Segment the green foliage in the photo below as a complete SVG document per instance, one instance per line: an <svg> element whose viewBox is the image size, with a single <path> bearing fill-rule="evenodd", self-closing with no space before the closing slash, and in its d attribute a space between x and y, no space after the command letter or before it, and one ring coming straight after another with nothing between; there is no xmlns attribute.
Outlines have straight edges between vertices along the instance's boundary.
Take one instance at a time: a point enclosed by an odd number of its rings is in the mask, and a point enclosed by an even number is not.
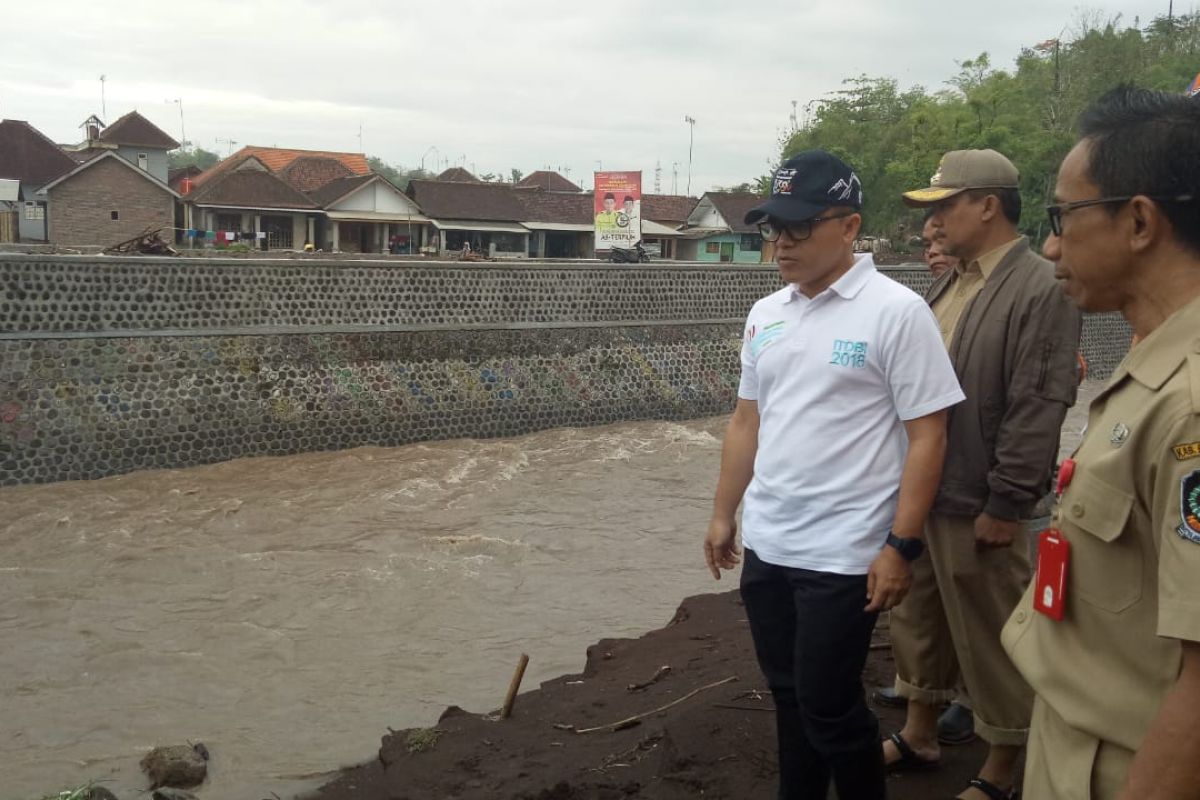
<svg viewBox="0 0 1200 800"><path fill-rule="evenodd" d="M986 52L958 63L959 72L947 81L945 89L933 92L917 85L903 92L895 79L862 75L844 80L842 88L810 105L806 121L782 142L781 161L805 149L822 148L834 153L855 167L864 185L866 233L894 237L919 226L920 214L901 205L899 193L927 185L943 153L955 149L994 148L1008 156L1020 170L1023 202L1022 229L1039 240L1044 232L1044 205L1051 196L1058 165L1075 140L1074 123L1083 109L1105 92L1123 82L1181 93L1200 68L1200 11L1171 18L1159 17L1143 28L1122 25L1119 17L1103 21L1095 15L1079 20L1073 41L1050 40L1020 51L1011 71L996 69Z"/></svg>
<svg viewBox="0 0 1200 800"><path fill-rule="evenodd" d="M368 165L372 171L382 176L402 190L406 190L411 179L425 179L433 177L433 174L419 168L412 170L407 170L400 166L394 166L377 157L373 156L367 159Z"/></svg>
<svg viewBox="0 0 1200 800"><path fill-rule="evenodd" d="M417 754L432 749L443 733L435 728L426 728L424 729L417 729L409 731L405 739L405 745L408 752L413 754Z"/></svg>
<svg viewBox="0 0 1200 800"><path fill-rule="evenodd" d="M206 170L217 163L220 159L219 154L197 147L190 147L176 149L168 154L169 169L173 169L190 166L197 166L202 170Z"/></svg>

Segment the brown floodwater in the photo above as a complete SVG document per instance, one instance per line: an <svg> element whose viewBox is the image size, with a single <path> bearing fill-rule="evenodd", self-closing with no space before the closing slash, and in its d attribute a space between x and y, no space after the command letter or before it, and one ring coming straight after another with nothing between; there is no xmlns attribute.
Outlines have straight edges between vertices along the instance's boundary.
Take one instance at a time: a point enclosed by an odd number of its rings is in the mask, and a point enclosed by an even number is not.
<svg viewBox="0 0 1200 800"><path fill-rule="evenodd" d="M586 646L603 637L634 636L665 624L686 595L734 587L729 579L716 584L704 569L701 547L716 478L724 418L681 423L654 422L549 431L513 439L445 442L244 460L190 469L143 472L95 481L0 489L0 799L32 798L92 779L106 779L114 790L145 787L136 762L153 745L203 741L214 756L201 797L256 800L310 786L316 774L373 757L385 729L430 725L450 703L483 712L499 707L520 652L532 657L523 687L582 668Z"/></svg>
<svg viewBox="0 0 1200 800"><path fill-rule="evenodd" d="M709 514L725 417L679 423L653 422L548 431L513 439L445 442L244 460L183 470L144 472L95 481L0 489L0 800L27 800L98 777L114 789L145 787L136 762L154 745L202 741L214 756L201 798L256 800L312 787L324 772L372 758L386 729L431 725L448 704L486 713L500 705L520 652L532 656L523 687L583 668L585 647L603 637L636 636L666 623L685 595L734 588L734 580L712 581L702 563L701 542ZM1088 383L1063 428L1062 450L1068 453L1078 441L1098 383Z"/></svg>

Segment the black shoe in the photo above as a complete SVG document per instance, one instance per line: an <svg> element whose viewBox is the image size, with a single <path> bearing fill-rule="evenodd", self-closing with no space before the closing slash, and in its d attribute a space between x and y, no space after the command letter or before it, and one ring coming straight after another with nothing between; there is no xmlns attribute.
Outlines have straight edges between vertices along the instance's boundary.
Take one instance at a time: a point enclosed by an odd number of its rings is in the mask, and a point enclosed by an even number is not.
<svg viewBox="0 0 1200 800"><path fill-rule="evenodd" d="M892 708L906 708L908 700L898 695L893 687L878 687L872 692L871 699L876 705Z"/></svg>
<svg viewBox="0 0 1200 800"><path fill-rule="evenodd" d="M957 703L952 703L939 717L937 725L938 740L940 744L949 745L957 745L969 743L975 739L973 712L967 707Z"/></svg>

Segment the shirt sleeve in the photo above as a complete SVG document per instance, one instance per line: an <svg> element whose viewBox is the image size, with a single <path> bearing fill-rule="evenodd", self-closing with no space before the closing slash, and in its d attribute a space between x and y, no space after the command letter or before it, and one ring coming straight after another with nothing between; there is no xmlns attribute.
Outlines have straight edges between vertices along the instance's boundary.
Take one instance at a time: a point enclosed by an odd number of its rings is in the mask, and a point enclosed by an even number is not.
<svg viewBox="0 0 1200 800"><path fill-rule="evenodd" d="M1157 632L1159 636L1191 641L1200 641L1200 413L1191 413L1173 426L1157 457L1151 514L1153 529L1159 541L1158 597L1159 613Z"/></svg>
<svg viewBox="0 0 1200 800"><path fill-rule="evenodd" d="M758 401L758 383L754 360L751 349L750 323L747 319L743 334L741 353L741 375L737 394L740 399Z"/></svg>
<svg viewBox="0 0 1200 800"><path fill-rule="evenodd" d="M907 305L896 321L885 359L886 377L898 416L903 421L909 421L949 407L965 399L944 344L933 312L923 300Z"/></svg>

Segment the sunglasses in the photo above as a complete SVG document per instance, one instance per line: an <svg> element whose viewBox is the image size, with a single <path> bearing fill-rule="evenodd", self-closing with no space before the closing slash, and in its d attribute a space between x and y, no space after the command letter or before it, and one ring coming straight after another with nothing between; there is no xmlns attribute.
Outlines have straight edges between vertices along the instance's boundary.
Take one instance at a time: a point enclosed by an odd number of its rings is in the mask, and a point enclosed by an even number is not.
<svg viewBox="0 0 1200 800"><path fill-rule="evenodd" d="M1130 201L1139 195L1099 198L1072 202L1046 205L1046 211L1049 221L1050 230L1053 235L1061 237L1062 233L1062 217L1071 211L1081 208L1102 205L1122 204ZM1159 202L1183 203L1192 201L1195 196L1188 194L1171 196L1158 196L1144 195L1150 199Z"/></svg>
<svg viewBox="0 0 1200 800"><path fill-rule="evenodd" d="M769 218L757 226L761 237L768 242L776 242L785 230L791 239L798 242L806 240L811 237L814 225L821 222L849 217L859 212L850 212L826 217L815 217L799 222L789 223L773 218Z"/></svg>

